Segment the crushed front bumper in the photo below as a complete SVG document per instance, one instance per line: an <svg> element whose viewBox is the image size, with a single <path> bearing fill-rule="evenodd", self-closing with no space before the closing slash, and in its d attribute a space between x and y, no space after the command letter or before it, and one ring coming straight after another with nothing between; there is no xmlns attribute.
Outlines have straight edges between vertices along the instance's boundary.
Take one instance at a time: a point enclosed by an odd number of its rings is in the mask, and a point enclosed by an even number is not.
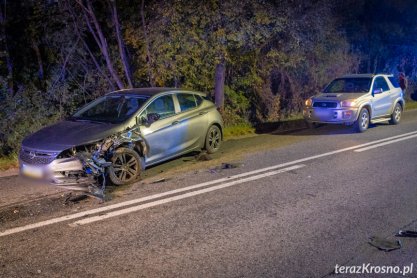
<svg viewBox="0 0 417 278"><path fill-rule="evenodd" d="M22 176L45 181L57 185L77 185L91 182L91 177L85 175L82 162L78 158L74 157L68 158L59 158L55 159L48 164L32 164L25 161L19 160L19 169Z"/></svg>
<svg viewBox="0 0 417 278"><path fill-rule="evenodd" d="M303 111L303 115L306 121L314 123L342 124L352 124L357 119L358 115L358 108L349 107L347 108L333 108L335 109L330 108L308 107L304 107Z"/></svg>

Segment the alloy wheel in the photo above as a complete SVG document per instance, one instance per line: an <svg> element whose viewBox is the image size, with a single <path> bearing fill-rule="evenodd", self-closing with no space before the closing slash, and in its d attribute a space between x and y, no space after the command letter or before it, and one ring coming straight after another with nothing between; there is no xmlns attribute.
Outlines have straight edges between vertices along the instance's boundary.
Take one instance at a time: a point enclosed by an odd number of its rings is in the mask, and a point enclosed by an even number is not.
<svg viewBox="0 0 417 278"><path fill-rule="evenodd" d="M140 170L139 163L135 157L134 156L127 153L117 153L112 166L116 178L120 180L122 182L128 182L133 179L136 178L139 173Z"/></svg>

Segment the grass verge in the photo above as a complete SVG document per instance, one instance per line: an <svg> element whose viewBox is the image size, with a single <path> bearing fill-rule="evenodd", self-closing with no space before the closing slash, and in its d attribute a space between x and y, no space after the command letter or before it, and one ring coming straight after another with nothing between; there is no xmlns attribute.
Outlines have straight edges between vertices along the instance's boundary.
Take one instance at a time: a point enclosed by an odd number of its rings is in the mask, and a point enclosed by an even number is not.
<svg viewBox="0 0 417 278"><path fill-rule="evenodd" d="M18 167L18 164L17 155L9 155L11 156L4 157L0 157L0 171L4 171L9 169Z"/></svg>
<svg viewBox="0 0 417 278"><path fill-rule="evenodd" d="M417 101L409 100L410 101L406 101L405 108L406 112L408 110L412 110L417 109Z"/></svg>
<svg viewBox="0 0 417 278"><path fill-rule="evenodd" d="M255 128L250 125L251 124L245 123L241 123L243 124L239 124L231 126L225 127L223 131L223 136L225 140L245 136L249 136L255 134Z"/></svg>

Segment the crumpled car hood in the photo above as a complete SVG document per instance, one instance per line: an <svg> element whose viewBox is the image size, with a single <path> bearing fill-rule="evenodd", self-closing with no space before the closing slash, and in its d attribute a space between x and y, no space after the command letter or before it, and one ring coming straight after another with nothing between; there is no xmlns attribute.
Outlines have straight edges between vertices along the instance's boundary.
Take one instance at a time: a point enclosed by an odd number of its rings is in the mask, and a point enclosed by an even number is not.
<svg viewBox="0 0 417 278"><path fill-rule="evenodd" d="M94 142L100 140L117 132L123 130L123 124L115 124L99 123L80 121L62 121L46 127L26 137L22 142L22 146L26 148L38 151L53 152L60 152L69 148Z"/></svg>
<svg viewBox="0 0 417 278"><path fill-rule="evenodd" d="M368 92L365 92L361 93L324 93L317 95L313 97L313 100L318 101L316 100L323 101L341 101L351 99L356 99L364 95L368 94Z"/></svg>

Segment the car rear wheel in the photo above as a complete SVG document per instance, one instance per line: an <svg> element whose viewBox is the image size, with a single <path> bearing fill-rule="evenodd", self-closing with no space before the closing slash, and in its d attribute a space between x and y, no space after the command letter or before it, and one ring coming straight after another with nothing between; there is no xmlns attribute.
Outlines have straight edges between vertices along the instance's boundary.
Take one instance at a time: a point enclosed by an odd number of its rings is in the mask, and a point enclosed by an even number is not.
<svg viewBox="0 0 417 278"><path fill-rule="evenodd" d="M397 124L400 122L402 114L402 108L400 104L398 103L395 104L394 110L391 116L390 124L396 125Z"/></svg>
<svg viewBox="0 0 417 278"><path fill-rule="evenodd" d="M366 108L362 108L360 111L357 121L354 123L354 127L357 132L363 132L368 129L369 125L369 121L370 119L368 110Z"/></svg>
<svg viewBox="0 0 417 278"><path fill-rule="evenodd" d="M205 148L207 152L207 153L211 154L214 153L218 151L221 145L221 132L220 128L216 125L212 125L209 129L206 136L205 144Z"/></svg>
<svg viewBox="0 0 417 278"><path fill-rule="evenodd" d="M116 149L111 160L112 164L109 168L109 177L112 183L116 185L123 185L131 183L139 179L141 171L141 159L138 153L131 149L124 147Z"/></svg>

